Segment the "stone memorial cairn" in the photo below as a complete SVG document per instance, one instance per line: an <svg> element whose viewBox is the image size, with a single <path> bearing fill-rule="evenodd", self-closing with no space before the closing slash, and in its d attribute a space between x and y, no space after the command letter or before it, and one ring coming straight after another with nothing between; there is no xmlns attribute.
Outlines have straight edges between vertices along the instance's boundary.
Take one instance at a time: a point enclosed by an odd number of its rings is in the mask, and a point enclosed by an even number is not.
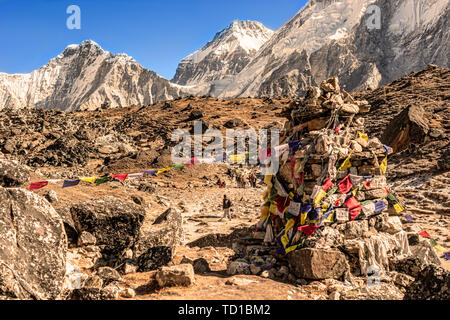
<svg viewBox="0 0 450 320"><path fill-rule="evenodd" d="M286 123L283 133L284 139L272 154L280 155L280 169L276 174L264 176L268 188L265 193L261 219L258 225L259 230L265 231L265 242L279 244L278 254L287 255L290 267L298 277L313 279L341 278L348 270L357 275L366 275L377 270L389 270L389 259L394 256L410 254L407 236L403 229L399 214L405 210L386 186L387 157L391 152L391 148L385 146L376 138L369 138L364 131L364 114L371 110L367 101L355 101L351 95L340 88L337 77L321 83L320 87L311 87L303 100L294 102L282 112L291 120Z"/></svg>

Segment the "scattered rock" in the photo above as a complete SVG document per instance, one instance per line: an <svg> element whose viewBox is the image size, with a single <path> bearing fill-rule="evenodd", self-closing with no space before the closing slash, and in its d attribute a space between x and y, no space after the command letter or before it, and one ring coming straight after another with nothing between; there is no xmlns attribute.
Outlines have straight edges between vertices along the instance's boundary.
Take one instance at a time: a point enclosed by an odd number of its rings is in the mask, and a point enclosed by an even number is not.
<svg viewBox="0 0 450 320"><path fill-rule="evenodd" d="M170 267L162 267L156 275L156 279L160 287L181 286L185 286L187 287L193 285L195 282L194 267L190 264L183 264L179 265Z"/></svg>
<svg viewBox="0 0 450 320"><path fill-rule="evenodd" d="M55 203L58 202L58 198L57 193L53 190L49 190L45 195L44 197L51 203Z"/></svg>
<svg viewBox="0 0 450 320"><path fill-rule="evenodd" d="M249 275L251 274L250 269L250 265L247 263L239 261L232 261L228 266L227 270L227 274L231 275L244 274Z"/></svg>
<svg viewBox="0 0 450 320"><path fill-rule="evenodd" d="M95 236L88 232L84 231L79 235L78 240L78 246L81 247L92 245L94 245L96 244L96 240Z"/></svg>
<svg viewBox="0 0 450 320"><path fill-rule="evenodd" d="M15 161L11 161L3 159L0 159L0 186L7 188L18 187L30 181L30 176L28 171L26 168Z"/></svg>

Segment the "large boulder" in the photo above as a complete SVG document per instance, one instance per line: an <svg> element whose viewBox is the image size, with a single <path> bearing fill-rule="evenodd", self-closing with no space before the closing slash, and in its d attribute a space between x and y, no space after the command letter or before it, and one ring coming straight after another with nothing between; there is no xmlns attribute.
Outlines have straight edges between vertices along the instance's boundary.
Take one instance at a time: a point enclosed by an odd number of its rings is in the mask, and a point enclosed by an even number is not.
<svg viewBox="0 0 450 320"><path fill-rule="evenodd" d="M171 261L177 245L181 244L184 239L183 220L181 213L172 209L168 209L153 222L150 217L146 217L139 231L139 237L134 247L134 255L135 259L138 263L140 271L150 271L155 270L162 266L166 265Z"/></svg>
<svg viewBox="0 0 450 320"><path fill-rule="evenodd" d="M444 269L435 265L431 264L421 271L418 275L416 279L406 290L404 298L406 300L450 300L450 273Z"/></svg>
<svg viewBox="0 0 450 320"><path fill-rule="evenodd" d="M14 161L4 160L6 159L0 159L0 186L8 188L11 187L18 187L30 181L30 176L28 170L23 166Z"/></svg>
<svg viewBox="0 0 450 320"><path fill-rule="evenodd" d="M429 131L429 120L427 115L422 106L412 105L403 110L400 114L393 119L384 131L381 141L387 145L391 146L394 150L394 152L400 152L407 148L410 143L417 143L419 144L423 142Z"/></svg>
<svg viewBox="0 0 450 320"><path fill-rule="evenodd" d="M334 279L338 279L342 277L348 268L348 264L345 255L338 250L305 248L300 250L289 253L287 256L290 268L297 277L314 280Z"/></svg>
<svg viewBox="0 0 450 320"><path fill-rule="evenodd" d="M70 210L74 223L76 229L79 234L83 232L88 232L95 236L97 245L102 246L104 254L114 256L120 256L126 249L130 248L136 244L145 215L145 211L142 207L111 196L88 201L73 205Z"/></svg>
<svg viewBox="0 0 450 320"><path fill-rule="evenodd" d="M29 191L21 189L5 189L0 187L0 296L22 299L56 299L60 297L63 288L64 278L66 271L66 259L67 241L62 220L52 206L43 198Z"/></svg>

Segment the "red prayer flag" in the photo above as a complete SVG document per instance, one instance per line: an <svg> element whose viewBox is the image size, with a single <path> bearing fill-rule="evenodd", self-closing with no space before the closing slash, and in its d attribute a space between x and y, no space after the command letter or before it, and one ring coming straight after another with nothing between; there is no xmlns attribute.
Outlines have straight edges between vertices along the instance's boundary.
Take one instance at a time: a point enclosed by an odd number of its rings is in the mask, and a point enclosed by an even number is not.
<svg viewBox="0 0 450 320"><path fill-rule="evenodd" d="M119 175L111 175L112 178L117 179L121 181L125 181L128 176L128 174L123 174Z"/></svg>
<svg viewBox="0 0 450 320"><path fill-rule="evenodd" d="M307 226L302 226L297 229L300 231L301 231L306 234L307 237L310 237L319 227L320 226L310 225L305 225Z"/></svg>
<svg viewBox="0 0 450 320"><path fill-rule="evenodd" d="M341 181L338 186L342 194L346 194L352 189L353 185L351 181L350 175L349 175Z"/></svg>
<svg viewBox="0 0 450 320"><path fill-rule="evenodd" d="M290 203L290 199L285 197L277 197L276 200L277 210L281 213L283 213L287 207L288 207Z"/></svg>
<svg viewBox="0 0 450 320"><path fill-rule="evenodd" d="M350 212L351 218L352 221L356 219L359 214L360 214L362 207L358 200L354 197L350 197L345 203L345 204L348 208Z"/></svg>
<svg viewBox="0 0 450 320"><path fill-rule="evenodd" d="M424 232L419 233L419 235L427 238L431 238L431 237L426 231L422 231Z"/></svg>
<svg viewBox="0 0 450 320"><path fill-rule="evenodd" d="M31 182L31 183L28 189L31 190L37 190L43 188L48 185L48 181L43 181L41 182Z"/></svg>
<svg viewBox="0 0 450 320"><path fill-rule="evenodd" d="M325 182L325 183L323 187L323 189L325 192L329 190L333 185L333 183L331 179L329 177Z"/></svg>

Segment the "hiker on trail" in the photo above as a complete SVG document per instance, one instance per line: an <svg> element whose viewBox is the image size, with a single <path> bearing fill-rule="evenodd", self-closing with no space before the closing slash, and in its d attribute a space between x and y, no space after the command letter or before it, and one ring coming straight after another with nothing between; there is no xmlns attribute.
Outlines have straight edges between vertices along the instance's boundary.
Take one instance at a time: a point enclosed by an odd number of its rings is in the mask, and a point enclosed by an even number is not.
<svg viewBox="0 0 450 320"><path fill-rule="evenodd" d="M236 174L236 179L237 187L240 188L241 180L240 174Z"/></svg>
<svg viewBox="0 0 450 320"><path fill-rule="evenodd" d="M219 220L221 221L225 218L229 218L227 219L232 220L231 213L230 214L230 209L232 205L232 204L231 200L228 199L226 195L224 195L223 201L223 205L224 215L222 219Z"/></svg>
<svg viewBox="0 0 450 320"><path fill-rule="evenodd" d="M245 176L243 175L241 176L241 180L242 188L246 189L244 188L246 188L246 183Z"/></svg>
<svg viewBox="0 0 450 320"><path fill-rule="evenodd" d="M256 178L254 174L251 174L249 177L250 183L253 188L256 188Z"/></svg>

